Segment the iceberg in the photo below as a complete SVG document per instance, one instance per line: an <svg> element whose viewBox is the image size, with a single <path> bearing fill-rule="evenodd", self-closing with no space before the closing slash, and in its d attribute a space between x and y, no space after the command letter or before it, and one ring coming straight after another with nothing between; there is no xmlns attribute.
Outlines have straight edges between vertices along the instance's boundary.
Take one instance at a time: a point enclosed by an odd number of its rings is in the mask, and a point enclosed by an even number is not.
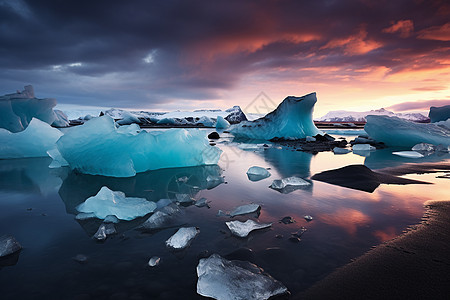
<svg viewBox="0 0 450 300"><path fill-rule="evenodd" d="M38 119L33 118L26 129L20 132L14 133L0 127L0 159L24 158L33 157L48 157L47 151L55 147L57 141L63 134L57 129L52 127L48 124Z"/></svg>
<svg viewBox="0 0 450 300"><path fill-rule="evenodd" d="M0 237L0 258L2 258L17 252L21 250L23 248L22 247L19 243L13 236L5 235Z"/></svg>
<svg viewBox="0 0 450 300"><path fill-rule="evenodd" d="M0 128L4 128L12 132L19 132L25 129L33 118L36 118L48 124L52 124L57 118L53 109L56 104L56 100L48 98L42 99L35 98L33 86L29 85L24 87L24 91L17 91L17 93L0 96Z"/></svg>
<svg viewBox="0 0 450 300"><path fill-rule="evenodd" d="M273 296L279 295L289 292L283 284L264 272L261 268L248 262L240 261L230 261L223 258L217 254L213 254L208 258L200 259L197 269L198 280L197 283L197 293L203 296L221 300L236 299L256 300L267 299Z"/></svg>
<svg viewBox="0 0 450 300"><path fill-rule="evenodd" d="M301 97L290 96L284 99L282 103L273 111L262 118L256 120L251 122L242 122L230 127L230 131L235 137L247 139L266 140L270 140L275 138L284 139L301 139L307 136L315 136L318 134L323 135L323 132L317 129L312 120L312 114L315 103L317 102L316 93L312 93Z"/></svg>
<svg viewBox="0 0 450 300"><path fill-rule="evenodd" d="M376 147L373 146L369 144L354 144L352 147L353 151L369 151L376 150Z"/></svg>
<svg viewBox="0 0 450 300"><path fill-rule="evenodd" d="M98 219L105 219L107 216L112 215L116 216L119 220L130 220L147 215L155 210L157 206L154 202L150 202L143 198L137 198L125 197L125 194L119 191L112 191L104 185L96 196L90 197L87 200L76 207L79 212L86 213L93 213Z"/></svg>
<svg viewBox="0 0 450 300"><path fill-rule="evenodd" d="M281 190L286 188L287 187L291 186L292 187L298 187L307 186L311 185L311 183L301 178L293 176L293 177L284 178L280 180L274 180L271 185L270 188L277 190Z"/></svg>
<svg viewBox="0 0 450 300"><path fill-rule="evenodd" d="M439 126L434 123L428 124L410 122L396 117L376 116L367 116L367 122L364 128L371 138L390 146L397 146L412 147L417 144L422 143L427 143L435 145L441 144L446 145L450 145L450 129L444 126Z"/></svg>
<svg viewBox="0 0 450 300"><path fill-rule="evenodd" d="M225 129L229 127L230 125L230 123L221 116L218 116L217 118L216 125L216 129Z"/></svg>
<svg viewBox="0 0 450 300"><path fill-rule="evenodd" d="M421 144L417 144L410 149L414 151L429 152L434 152L436 147L434 145L425 143L419 143Z"/></svg>
<svg viewBox="0 0 450 300"><path fill-rule="evenodd" d="M247 173L246 173L250 181L258 181L266 178L271 176L271 173L264 168L256 166L253 166L248 169Z"/></svg>
<svg viewBox="0 0 450 300"><path fill-rule="evenodd" d="M165 242L167 247L179 250L183 249L189 246L193 239L198 235L200 231L198 228L194 227L185 227L181 228Z"/></svg>
<svg viewBox="0 0 450 300"><path fill-rule="evenodd" d="M57 141L57 148L61 155L71 168L80 172L93 175L100 175L116 177L133 177L136 173L165 168L169 168L217 164L222 151L218 148L210 146L204 132L199 130L172 129L165 131L146 132L146 131L135 132L136 125L123 126L117 129L113 119L108 116L102 116L91 120L80 126L74 127Z"/></svg>
<svg viewBox="0 0 450 300"><path fill-rule="evenodd" d="M430 107L429 116L431 122L433 123L441 121L445 121L450 118L450 105L445 105L447 106L437 107L433 107L435 106Z"/></svg>
<svg viewBox="0 0 450 300"><path fill-rule="evenodd" d="M194 123L198 125L201 124L203 124L203 126L208 127L213 127L215 126L215 122L210 118L206 116L199 117L201 118Z"/></svg>
<svg viewBox="0 0 450 300"><path fill-rule="evenodd" d="M416 151L399 151L397 152L393 152L392 154L403 157L410 158L423 158L424 156L424 155Z"/></svg>
<svg viewBox="0 0 450 300"><path fill-rule="evenodd" d="M267 228L273 225L271 224L273 223L259 223L252 220L247 220L246 222L234 221L225 222L227 226L233 234L239 237L247 237L250 232L254 230Z"/></svg>
<svg viewBox="0 0 450 300"><path fill-rule="evenodd" d="M333 153L336 154L346 154L350 152L350 150L345 148L335 147L333 149Z"/></svg>
<svg viewBox="0 0 450 300"><path fill-rule="evenodd" d="M139 124L141 123L140 119L135 115L134 114L127 111L122 111L122 116L121 114L122 119L118 120L116 124L123 125Z"/></svg>
<svg viewBox="0 0 450 300"><path fill-rule="evenodd" d="M55 119L51 125L55 127L60 128L68 127L70 124L70 122L67 115L62 111L60 110L54 110L55 115Z"/></svg>

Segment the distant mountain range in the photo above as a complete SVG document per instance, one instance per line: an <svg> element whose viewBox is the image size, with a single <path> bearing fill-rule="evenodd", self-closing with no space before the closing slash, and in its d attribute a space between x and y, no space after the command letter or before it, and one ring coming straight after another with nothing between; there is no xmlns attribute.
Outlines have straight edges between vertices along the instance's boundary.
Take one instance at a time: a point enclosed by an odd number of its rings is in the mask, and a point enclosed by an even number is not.
<svg viewBox="0 0 450 300"><path fill-rule="evenodd" d="M335 111L331 111L326 114L320 118L316 119L316 121L329 122L364 122L366 121L365 117L368 115L385 115L394 117L398 117L404 119L417 122L425 122L430 121L428 117L420 113L395 113L382 108L381 109L362 112L348 111L341 110Z"/></svg>

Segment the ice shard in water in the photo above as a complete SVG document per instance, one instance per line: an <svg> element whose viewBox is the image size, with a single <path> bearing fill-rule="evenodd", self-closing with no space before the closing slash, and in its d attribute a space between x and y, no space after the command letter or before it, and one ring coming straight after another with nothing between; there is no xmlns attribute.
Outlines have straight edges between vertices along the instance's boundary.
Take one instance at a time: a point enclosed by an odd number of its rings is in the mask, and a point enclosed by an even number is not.
<svg viewBox="0 0 450 300"><path fill-rule="evenodd" d="M227 226L233 234L239 237L247 237L250 232L254 230L267 228L271 226L273 224L271 223L259 223L252 220L247 220L246 222L234 221L225 222Z"/></svg>
<svg viewBox="0 0 450 300"><path fill-rule="evenodd" d="M244 122L230 127L230 132L239 138L262 140L270 140L275 138L288 139L300 139L319 134L324 134L313 124L312 115L314 106L317 101L316 93L312 93L301 97L290 96L284 99L282 103L273 111L262 118L256 120L251 122Z"/></svg>
<svg viewBox="0 0 450 300"><path fill-rule="evenodd" d="M264 272L261 268L248 262L240 261L231 261L224 259L217 254L213 254L208 258L200 259L197 269L198 280L197 283L197 293L203 296L221 300L237 299L248 300L256 300L267 299L273 296L279 295L289 292L283 284Z"/></svg>
<svg viewBox="0 0 450 300"><path fill-rule="evenodd" d="M17 252L21 250L23 248L22 247L19 243L13 236L6 235L0 237L0 258L4 257Z"/></svg>
<svg viewBox="0 0 450 300"><path fill-rule="evenodd" d="M239 215L242 215L257 212L261 209L261 206L257 204L246 204L248 205L244 205L237 207L232 211L228 214L232 217Z"/></svg>
<svg viewBox="0 0 450 300"><path fill-rule="evenodd" d="M179 250L183 249L189 246L193 239L198 235L200 231L198 228L194 227L184 227L179 229L176 233L169 238L166 242L167 247L174 249Z"/></svg>
<svg viewBox="0 0 450 300"><path fill-rule="evenodd" d="M164 168L169 168L217 164L222 151L216 147L210 146L204 131L196 130L172 129L165 131L148 132L144 131L135 132L136 125L123 126L117 129L113 119L107 115L91 120L80 126L73 128L57 141L57 148L61 155L71 168L82 173L118 177L130 177L142 172Z"/></svg>
<svg viewBox="0 0 450 300"><path fill-rule="evenodd" d="M248 169L247 173L246 173L250 181L258 181L266 178L271 176L271 173L264 168L256 166L253 166Z"/></svg>
<svg viewBox="0 0 450 300"><path fill-rule="evenodd" d="M79 212L86 213L93 213L98 219L104 219L111 214L121 220L132 220L138 217L142 217L149 213L153 212L157 207L155 203L142 198L125 197L125 194L119 191L112 191L105 186L103 186L96 196L91 197L76 207Z"/></svg>

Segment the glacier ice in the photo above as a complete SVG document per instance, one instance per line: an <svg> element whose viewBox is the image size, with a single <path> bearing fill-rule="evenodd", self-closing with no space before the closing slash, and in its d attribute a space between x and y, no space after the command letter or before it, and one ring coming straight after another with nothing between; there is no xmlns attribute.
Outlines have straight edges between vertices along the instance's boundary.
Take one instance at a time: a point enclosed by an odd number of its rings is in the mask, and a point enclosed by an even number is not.
<svg viewBox="0 0 450 300"><path fill-rule="evenodd" d="M42 99L35 98L33 86L27 85L23 91L12 94L8 94L0 97L0 128L4 128L12 132L18 132L24 130L29 124L32 119L36 118L48 124L52 124L56 118L53 108L56 104L56 100L48 98Z"/></svg>
<svg viewBox="0 0 450 300"><path fill-rule="evenodd" d="M293 187L300 187L307 186L311 185L311 183L303 179L298 177L293 176L291 177L284 178L280 180L274 180L271 185L270 188L277 190L281 190L286 188L290 186Z"/></svg>
<svg viewBox="0 0 450 300"><path fill-rule="evenodd" d="M435 146L431 144L423 143L419 143L421 144L417 144L412 147L411 150L416 151L431 152L435 151Z"/></svg>
<svg viewBox="0 0 450 300"><path fill-rule="evenodd" d="M51 125L55 127L61 128L68 127L70 124L68 117L63 111L59 110L54 110L55 115L55 119Z"/></svg>
<svg viewBox="0 0 450 300"><path fill-rule="evenodd" d="M446 145L450 145L450 129L444 126L439 126L434 123L427 124L410 122L396 117L376 116L367 116L367 122L364 128L371 138L390 146L397 146L412 147L417 144L422 143L427 143L435 145L441 144Z"/></svg>
<svg viewBox="0 0 450 300"><path fill-rule="evenodd" d="M143 198L138 198L126 197L125 194L119 191L113 191L105 186L100 189L100 191L94 196L90 197L84 202L78 205L76 208L79 212L90 213L94 213L97 218L101 219L105 219L107 216L112 215L116 216L119 220L132 220L138 217L142 217L149 213L153 212L156 208L156 204Z"/></svg>
<svg viewBox="0 0 450 300"><path fill-rule="evenodd" d="M345 148L335 147L333 149L333 153L336 154L346 154L350 152L350 150Z"/></svg>
<svg viewBox="0 0 450 300"><path fill-rule="evenodd" d="M217 118L216 125L216 129L225 129L229 127L230 125L230 123L221 116L218 116Z"/></svg>
<svg viewBox="0 0 450 300"><path fill-rule="evenodd" d="M208 258L200 259L197 269L198 280L197 283L197 293L203 296L220 300L237 299L256 300L267 299L273 296L280 295L288 292L287 288L280 282L276 280L257 266L248 262L240 261L230 261L223 258L217 254L213 254Z"/></svg>
<svg viewBox="0 0 450 300"><path fill-rule="evenodd" d="M14 133L0 127L0 159L2 159L36 157L44 157L48 156L47 151L55 147L55 144L59 138L63 135L59 130L38 119L33 118L26 129L20 132Z"/></svg>
<svg viewBox="0 0 450 300"><path fill-rule="evenodd" d="M143 230L147 230L151 231L152 230L166 228L175 225L176 221L178 221L181 211L176 204L172 204L166 206L155 212L143 223L140 225L139 229Z"/></svg>
<svg viewBox="0 0 450 300"><path fill-rule="evenodd" d="M271 226L273 224L271 223L259 223L249 219L245 222L236 221L232 221L226 222L227 227L228 227L233 234L239 237L247 237L250 232L254 230L267 228Z"/></svg>
<svg viewBox="0 0 450 300"><path fill-rule="evenodd" d="M182 227L173 235L166 241L166 245L171 248L180 250L185 248L189 246L193 239L198 235L200 231L198 228L194 227Z"/></svg>
<svg viewBox="0 0 450 300"><path fill-rule="evenodd" d="M18 241L12 236L8 235L5 235L0 237L0 258L4 257L17 252L21 250L23 248L22 247Z"/></svg>
<svg viewBox="0 0 450 300"><path fill-rule="evenodd" d="M258 181L271 176L271 173L267 170L264 168L256 166L253 166L248 169L247 173L246 173L250 181Z"/></svg>
<svg viewBox="0 0 450 300"><path fill-rule="evenodd" d="M201 116L203 117L199 117L201 118L194 123L197 124L202 124L206 127L213 127L215 126L215 122L210 118L206 116Z"/></svg>
<svg viewBox="0 0 450 300"><path fill-rule="evenodd" d="M447 106L436 107L432 106L431 108L430 106L429 117L431 122L433 123L441 121L445 121L450 118L450 105L445 105Z"/></svg>
<svg viewBox="0 0 450 300"><path fill-rule="evenodd" d="M317 100L315 92L301 97L290 96L284 99L282 103L273 111L262 118L256 120L251 122L244 122L230 127L230 132L236 137L241 138L261 140L270 140L275 138L294 139L300 139L309 136L315 136L318 134L323 134L314 124L312 120L312 114L314 106Z"/></svg>
<svg viewBox="0 0 450 300"><path fill-rule="evenodd" d="M117 129L112 118L108 116L102 116L91 120L82 125L73 128L57 141L57 149L72 169L88 174L118 177L130 177L136 175L136 173L165 168L181 167L216 164L222 151L218 148L210 146L204 132L199 130L171 129L164 131L155 131L149 132L143 131L135 132L136 125L128 127Z"/></svg>
<svg viewBox="0 0 450 300"><path fill-rule="evenodd" d="M353 151L369 151L376 150L376 147L373 146L369 144L354 144L352 147Z"/></svg>
<svg viewBox="0 0 450 300"><path fill-rule="evenodd" d="M248 205L244 205L237 207L228 214L232 217L239 215L241 215L257 212L261 209L261 206L257 204L246 204Z"/></svg>
<svg viewBox="0 0 450 300"><path fill-rule="evenodd" d="M136 123L138 124L141 123L140 119L135 115L127 111L123 111L122 114L122 119L118 120L117 123L117 124L122 125L128 125Z"/></svg>
<svg viewBox="0 0 450 300"><path fill-rule="evenodd" d="M399 151L397 152L393 152L392 154L403 157L410 158L423 158L424 156L424 155L416 151Z"/></svg>
<svg viewBox="0 0 450 300"><path fill-rule="evenodd" d="M75 218L76 220L80 220L81 221L90 219L95 218L97 218L95 214L91 212L89 213L81 213L77 214Z"/></svg>

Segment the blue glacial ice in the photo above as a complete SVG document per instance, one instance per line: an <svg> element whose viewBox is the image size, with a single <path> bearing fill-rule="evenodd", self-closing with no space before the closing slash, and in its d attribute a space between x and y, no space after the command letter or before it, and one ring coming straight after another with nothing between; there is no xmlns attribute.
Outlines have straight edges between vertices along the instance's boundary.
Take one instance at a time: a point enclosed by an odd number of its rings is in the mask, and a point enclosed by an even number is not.
<svg viewBox="0 0 450 300"><path fill-rule="evenodd" d="M432 123L441 121L445 121L450 118L450 105L446 105L446 106L437 107L431 106L433 107L430 107L429 115L430 120Z"/></svg>
<svg viewBox="0 0 450 300"><path fill-rule="evenodd" d="M367 122L364 128L371 138L372 138L379 142L382 142L389 146L397 146L412 147L417 144L422 143L427 143L435 145L441 144L444 145L450 145L450 128L443 125L440 126L436 123L426 124L413 122L404 120L397 117L377 116L371 115L366 117Z"/></svg>
<svg viewBox="0 0 450 300"><path fill-rule="evenodd" d="M63 135L58 129L52 127L48 124L38 119L33 118L26 129L20 132L14 133L0 127L0 159L22 158L35 157L48 157L47 151L55 148L55 144L59 138Z"/></svg>
<svg viewBox="0 0 450 300"><path fill-rule="evenodd" d="M48 98L42 99L35 98L33 86L29 85L25 87L24 91L17 91L17 93L9 94L0 97L0 128L4 128L12 132L19 132L25 129L33 118L37 118L46 123L51 124L58 118L52 108L56 105L56 100Z"/></svg>
<svg viewBox="0 0 450 300"><path fill-rule="evenodd" d="M247 173L246 173L250 181L258 181L266 178L271 176L271 173L264 168L256 166L253 166L248 169Z"/></svg>
<svg viewBox="0 0 450 300"><path fill-rule="evenodd" d="M224 259L219 254L213 254L208 258L200 259L197 269L197 274L198 278L197 285L197 293L203 296L220 300L237 299L256 300L267 299L273 296L279 295L289 292L283 284L272 277L257 266L248 262L242 261L231 261Z"/></svg>
<svg viewBox="0 0 450 300"><path fill-rule="evenodd" d="M134 124L122 126L117 130L113 119L107 115L91 120L80 126L74 127L58 140L56 144L58 150L71 169L87 174L117 177L130 177L136 175L136 173L165 168L169 168L217 164L222 151L218 148L209 145L205 132L198 130L172 129L165 131L138 131L138 126Z"/></svg>
<svg viewBox="0 0 450 300"><path fill-rule="evenodd" d="M230 123L221 116L218 116L217 118L216 125L216 129L225 129L229 127L230 125Z"/></svg>
<svg viewBox="0 0 450 300"><path fill-rule="evenodd" d="M155 203L149 201L144 198L138 198L126 197L124 193L119 191L112 191L105 186L94 196L90 197L84 202L77 206L76 209L81 213L93 213L98 219L105 219L107 216L112 215L116 216L119 220L132 220L138 217L144 216L154 211L157 207Z"/></svg>
<svg viewBox="0 0 450 300"><path fill-rule="evenodd" d="M318 134L324 134L313 124L312 115L314 106L317 101L316 93L312 93L301 97L290 96L284 99L282 103L273 111L262 118L256 120L251 122L242 122L230 127L230 131L235 137L247 139L264 140L270 140L275 138L288 139L301 139L307 136L314 136Z"/></svg>

